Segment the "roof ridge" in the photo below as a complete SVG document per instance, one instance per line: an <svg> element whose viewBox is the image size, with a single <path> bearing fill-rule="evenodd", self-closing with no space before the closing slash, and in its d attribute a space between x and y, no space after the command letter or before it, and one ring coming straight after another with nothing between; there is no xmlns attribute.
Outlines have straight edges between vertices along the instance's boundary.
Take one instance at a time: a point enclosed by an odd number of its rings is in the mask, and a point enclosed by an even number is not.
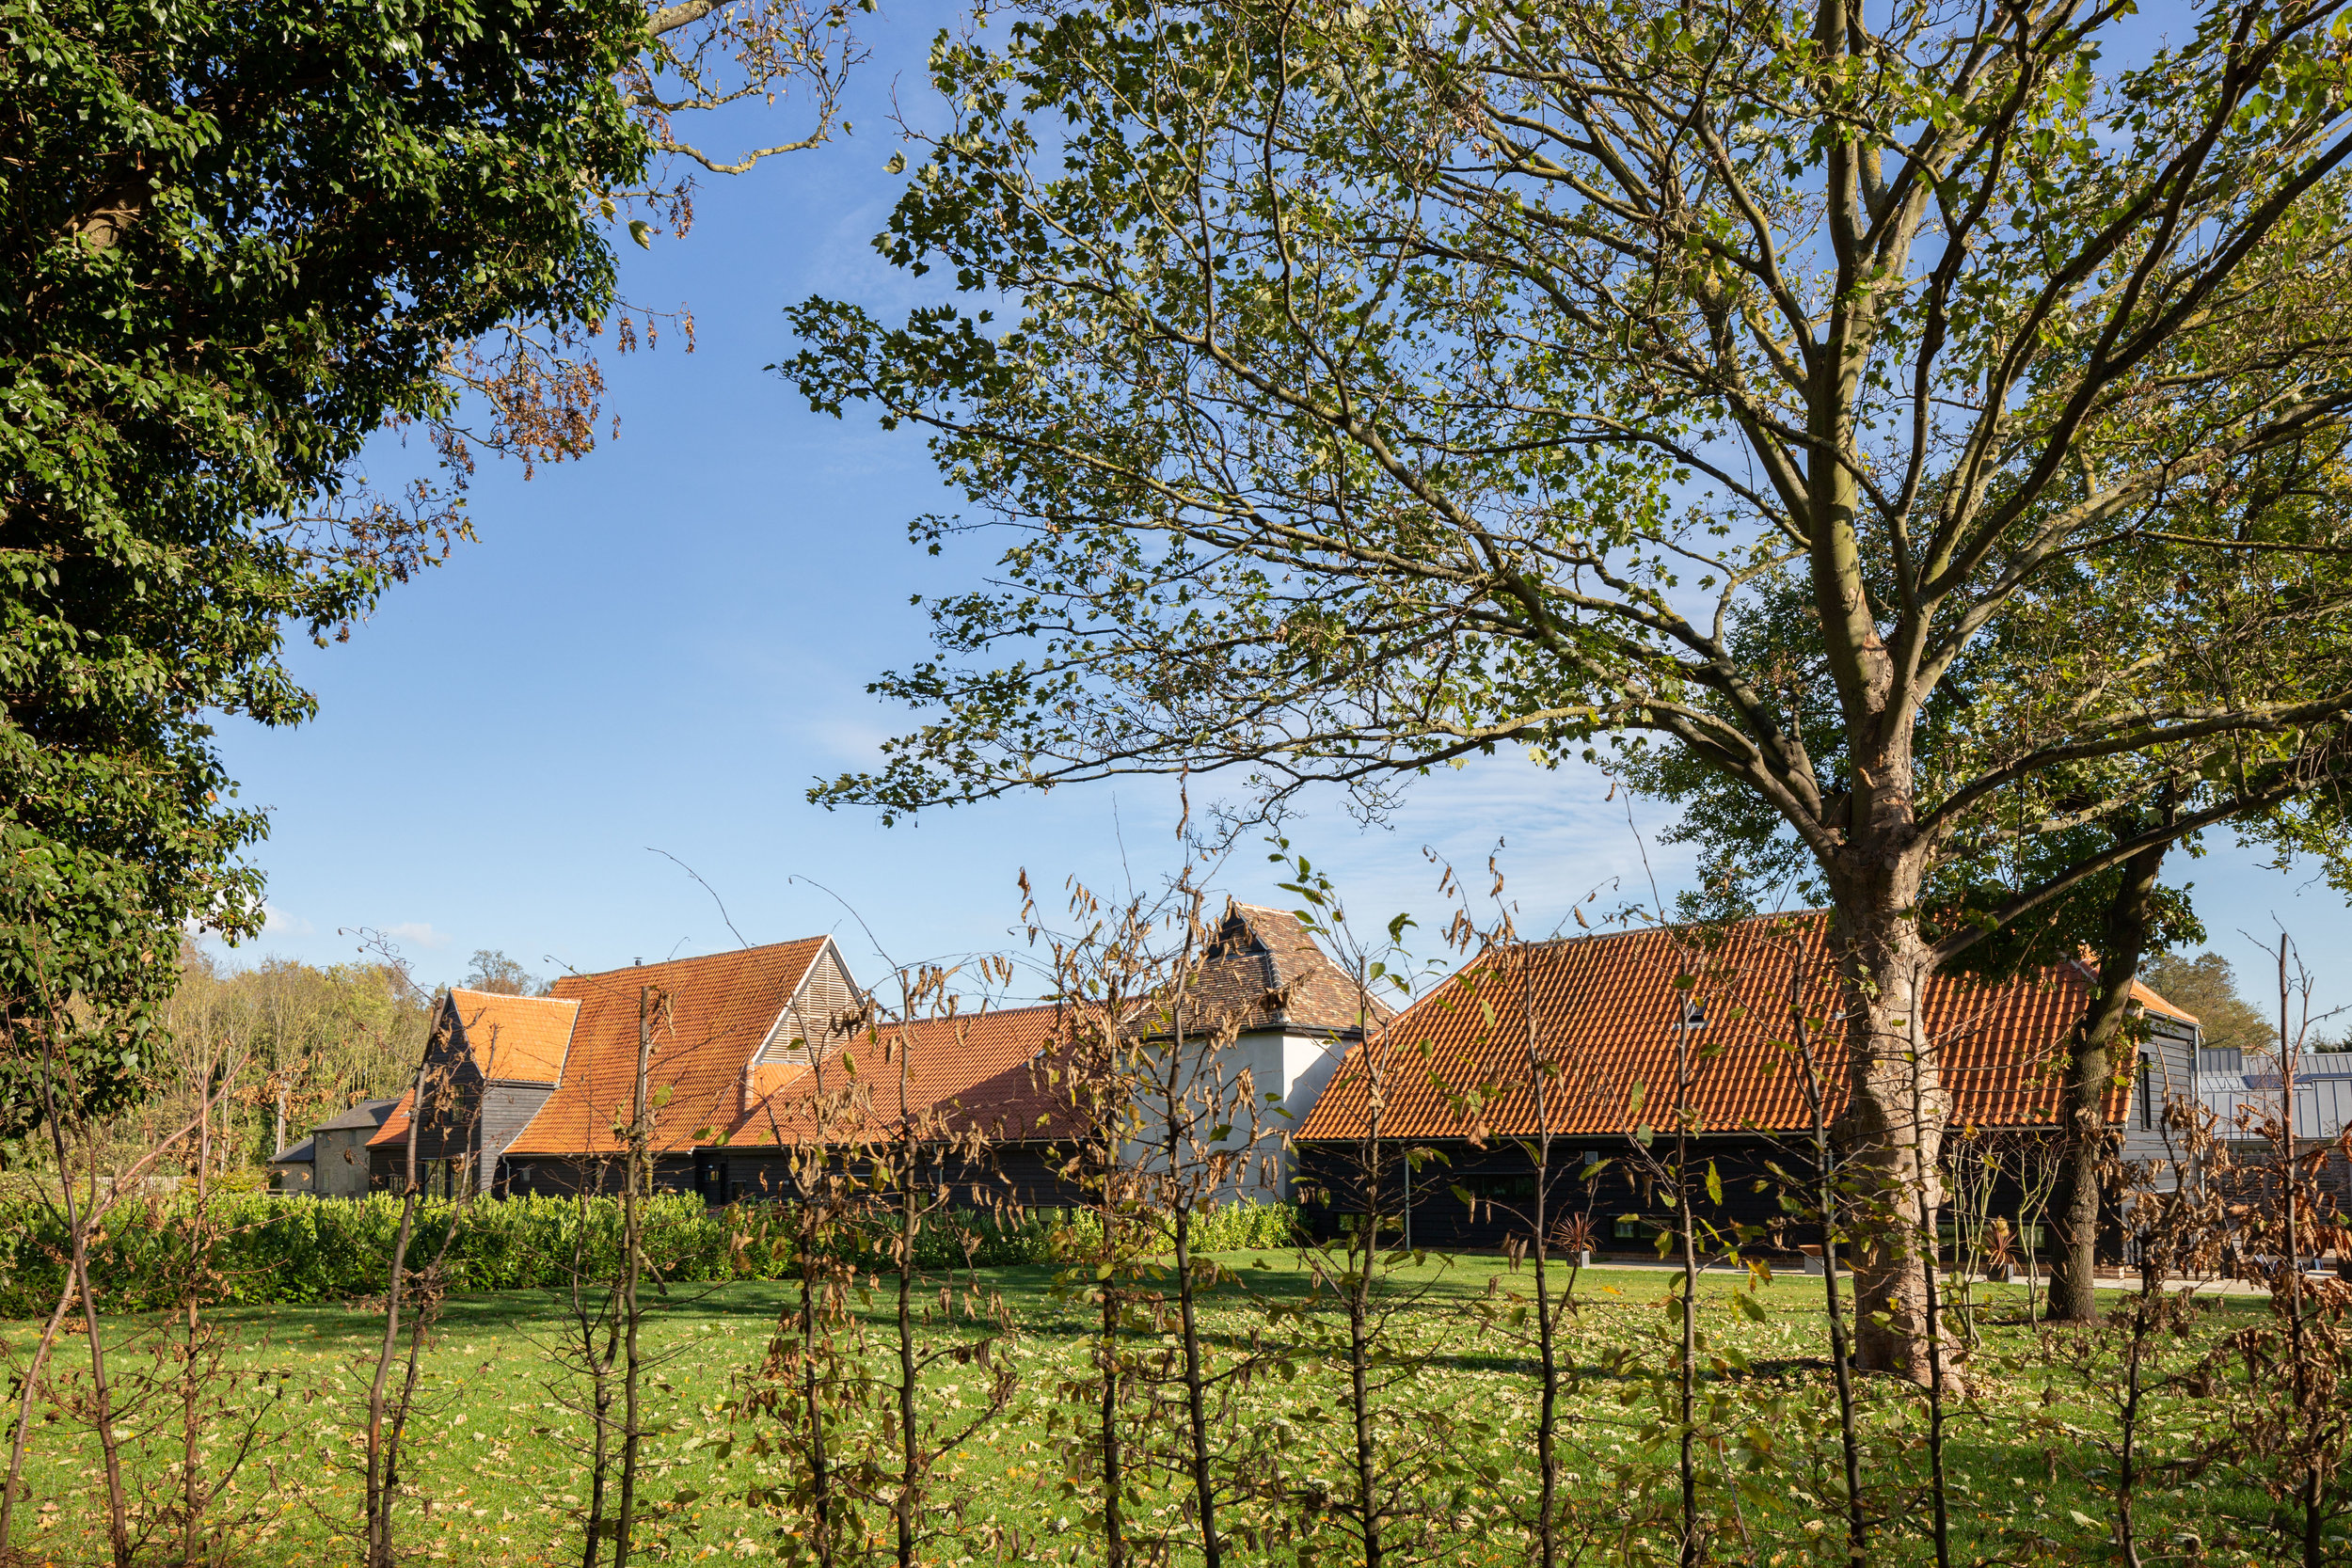
<svg viewBox="0 0 2352 1568"><path fill-rule="evenodd" d="M713 962L723 959L740 959L789 948L823 943L833 940L829 932L819 935L738 947L708 953L615 967L596 971L575 971L557 977L558 981L592 981L612 976L635 974Z"/></svg>
<svg viewBox="0 0 2352 1568"><path fill-rule="evenodd" d="M580 1006L579 999L549 995L529 996L516 993L489 991L453 985L447 988L449 994L453 997L459 994L482 997L501 1002L548 1003L576 1007Z"/></svg>
<svg viewBox="0 0 2352 1568"><path fill-rule="evenodd" d="M1809 909L1751 914L1728 921L1676 921L1617 930L1588 929L1570 934L1538 938L1519 938L1516 945L1531 947L1563 946L1590 942L1662 935L1709 928L1734 929L1773 922L1821 918L1831 912L1826 910ZM1500 942L1494 946L1513 945Z"/></svg>

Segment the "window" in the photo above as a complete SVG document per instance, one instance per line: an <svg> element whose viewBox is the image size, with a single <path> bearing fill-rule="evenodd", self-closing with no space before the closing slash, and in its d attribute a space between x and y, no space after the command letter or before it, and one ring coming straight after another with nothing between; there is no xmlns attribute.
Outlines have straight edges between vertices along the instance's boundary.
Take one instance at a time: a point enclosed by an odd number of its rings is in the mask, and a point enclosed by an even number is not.
<svg viewBox="0 0 2352 1568"><path fill-rule="evenodd" d="M1645 1225L1639 1217L1622 1216L1614 1220L1613 1232L1614 1239L1621 1241L1640 1241L1645 1239Z"/></svg>
<svg viewBox="0 0 2352 1568"><path fill-rule="evenodd" d="M1471 1173L1462 1177L1457 1183L1475 1203L1515 1204L1532 1202L1537 1194L1534 1173Z"/></svg>
<svg viewBox="0 0 2352 1568"><path fill-rule="evenodd" d="M2153 1130L2155 1123L2153 1060L2147 1054L2142 1053L2138 1064L2138 1082L2137 1090L2139 1125L2144 1130Z"/></svg>

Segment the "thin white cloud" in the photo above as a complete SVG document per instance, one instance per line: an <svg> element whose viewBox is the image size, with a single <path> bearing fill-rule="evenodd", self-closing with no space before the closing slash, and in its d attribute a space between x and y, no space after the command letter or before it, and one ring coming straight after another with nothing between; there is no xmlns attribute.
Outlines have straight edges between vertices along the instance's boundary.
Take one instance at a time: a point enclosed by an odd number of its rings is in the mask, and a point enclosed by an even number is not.
<svg viewBox="0 0 2352 1568"><path fill-rule="evenodd" d="M306 918L290 914L274 904L264 903L263 908L264 918L261 933L265 936L297 936L313 934L316 928L313 923Z"/></svg>
<svg viewBox="0 0 2352 1568"><path fill-rule="evenodd" d="M405 922L383 927L384 933L402 943L433 950L448 947L452 940L449 935L438 931L428 922Z"/></svg>

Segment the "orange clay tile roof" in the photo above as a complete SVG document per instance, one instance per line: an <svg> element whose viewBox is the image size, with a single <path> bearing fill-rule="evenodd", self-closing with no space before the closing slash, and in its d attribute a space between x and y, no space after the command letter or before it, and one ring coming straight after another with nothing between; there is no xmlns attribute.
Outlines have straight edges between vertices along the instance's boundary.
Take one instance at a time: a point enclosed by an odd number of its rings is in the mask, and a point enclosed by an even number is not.
<svg viewBox="0 0 2352 1568"><path fill-rule="evenodd" d="M657 1097L667 1096L656 1116L658 1151L691 1148L711 1107L735 1105L740 1075L806 976L829 939L813 938L714 955L560 978L553 987L556 997L579 1005L579 1017L562 1083L506 1151L510 1154L607 1156L621 1152L612 1130L630 1117L638 1052L640 992L650 987L668 997L668 1011L655 1031L648 1080Z"/></svg>
<svg viewBox="0 0 2352 1568"><path fill-rule="evenodd" d="M2132 987L2132 1000L2148 1010L2167 1016L2196 1026L2201 1022L2196 1017L2168 1001L2143 983L2135 980Z"/></svg>
<svg viewBox="0 0 2352 1568"><path fill-rule="evenodd" d="M524 997L452 988L443 1000L443 1019L451 1024L450 1038L486 1081L552 1084L560 1080L579 1010L579 1003L555 997ZM403 1093L368 1142L370 1147L396 1146L407 1135L413 1090Z"/></svg>
<svg viewBox="0 0 2352 1568"><path fill-rule="evenodd" d="M887 1135L899 1125L902 1061L906 1112L949 1132L981 1132L998 1141L1040 1141L1070 1132L1072 1118L1034 1063L1056 1046L1063 1009L1050 1006L991 1009L899 1024L882 1022L828 1050L819 1064L761 1070L757 1099L748 1111L738 1111L735 1099L709 1108L708 1123L731 1146L777 1146L818 1134L820 1101L832 1101L832 1121L821 1130L830 1142Z"/></svg>
<svg viewBox="0 0 2352 1568"><path fill-rule="evenodd" d="M411 1122L410 1114L414 1090L403 1092L383 1123L366 1141L369 1148L396 1146L405 1136Z"/></svg>
<svg viewBox="0 0 2352 1568"><path fill-rule="evenodd" d="M1837 999L1820 914L1745 921L1724 933L1722 946L1699 955L1691 931L1658 929L1489 951L1412 1006L1371 1041L1354 1047L1295 1136L1308 1142L1362 1136L1375 1065L1383 1068L1383 1130L1402 1137L1515 1136L1539 1132L1526 1061L1525 1020L1532 1012L1539 1047L1558 1052L1564 1069L1549 1112L1555 1132L1614 1135L1671 1121L1684 993L1677 976L1697 976L1689 993L1706 1021L1690 1034L1695 1065L1688 1102L1700 1132L1808 1126L1798 1059L1776 1043L1791 1038L1787 999L1792 966L1804 965L1805 1013L1817 1022L1835 1013ZM1960 1125L2025 1126L2049 1122L2057 1108L2057 1079L2048 1069L2090 998L2090 974L2067 962L2001 985L1955 974L1930 982L1926 1016ZM1830 1118L1847 1101L1843 1036L1816 1023L1815 1045ZM2112 1091L2107 1115L2120 1117L2128 1090ZM2186 1018L2149 991L2153 1010Z"/></svg>
<svg viewBox="0 0 2352 1568"><path fill-rule="evenodd" d="M559 1083L580 1007L579 1001L556 997L527 997L488 993L454 988L448 994L448 1006L456 1015L456 1034L483 1076L491 1082Z"/></svg>
<svg viewBox="0 0 2352 1568"><path fill-rule="evenodd" d="M1375 998L1365 998L1349 975L1327 956L1295 912L1229 901L1189 991L1192 999L1217 1014L1228 1015L1240 1032L1278 1029L1352 1037L1359 1033L1366 1003L1375 1021L1390 1012Z"/></svg>

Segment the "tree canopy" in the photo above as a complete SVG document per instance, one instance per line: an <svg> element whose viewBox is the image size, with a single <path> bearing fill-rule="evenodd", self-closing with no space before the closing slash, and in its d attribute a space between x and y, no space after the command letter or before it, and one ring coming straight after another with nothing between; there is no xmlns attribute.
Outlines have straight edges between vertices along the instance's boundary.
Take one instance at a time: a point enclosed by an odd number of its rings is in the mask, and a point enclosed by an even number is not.
<svg viewBox="0 0 2352 1568"><path fill-rule="evenodd" d="M632 0L413 0L407 3L66 0L0 5L11 42L0 78L0 998L14 1030L73 1026L75 1083L96 1101L129 1080L173 983L183 926L247 932L259 922L259 875L239 854L264 831L262 814L238 804L214 745L215 714L291 724L311 710L280 657L288 628L332 637L450 545L453 519L422 494L372 491L355 466L363 444L386 427L447 416L458 396L452 356L503 322L565 329L598 320L613 297L613 261L588 196L642 178L648 148L614 80L646 38ZM19 1132L39 1106L21 1051L0 1079L0 1136Z"/></svg>
<svg viewBox="0 0 2352 1568"><path fill-rule="evenodd" d="M2278 1037L2276 1022L2244 997L2229 959L2209 950L2191 955L2178 951L2153 958L2144 972L2148 985L2166 999L2199 1019L2201 1044L2211 1050L2238 1050L2250 1058L2263 1053L2277 1054Z"/></svg>
<svg viewBox="0 0 2352 1568"><path fill-rule="evenodd" d="M960 295L887 325L849 303L808 301L793 373L814 405L929 426L938 464L990 522L1017 530L990 583L933 605L941 657L881 683L926 713L875 773L835 780L817 797L903 811L1130 770L1245 769L1264 792L1329 779L1379 798L1398 778L1510 746L1544 763L1645 736L1674 746L1797 846L1836 917L1856 1097L1845 1133L1904 1193L1930 1186L1946 1101L1917 990L1937 967L2166 842L2293 801L2335 776L2352 686L2343 638L2347 227L2352 92L2338 4L2240 0L2198 10L2178 41L2128 59L2127 6L1763 5L1376 3L1073 8L1015 23L1005 43L942 40L933 73L958 118L933 137L879 245L910 273L944 273ZM1890 1243L1863 1289L1864 1354L1919 1373L1920 1265ZM1923 924L1930 884L1954 859L1979 886ZM2226 670L2195 656L2217 631L2234 640Z"/></svg>

